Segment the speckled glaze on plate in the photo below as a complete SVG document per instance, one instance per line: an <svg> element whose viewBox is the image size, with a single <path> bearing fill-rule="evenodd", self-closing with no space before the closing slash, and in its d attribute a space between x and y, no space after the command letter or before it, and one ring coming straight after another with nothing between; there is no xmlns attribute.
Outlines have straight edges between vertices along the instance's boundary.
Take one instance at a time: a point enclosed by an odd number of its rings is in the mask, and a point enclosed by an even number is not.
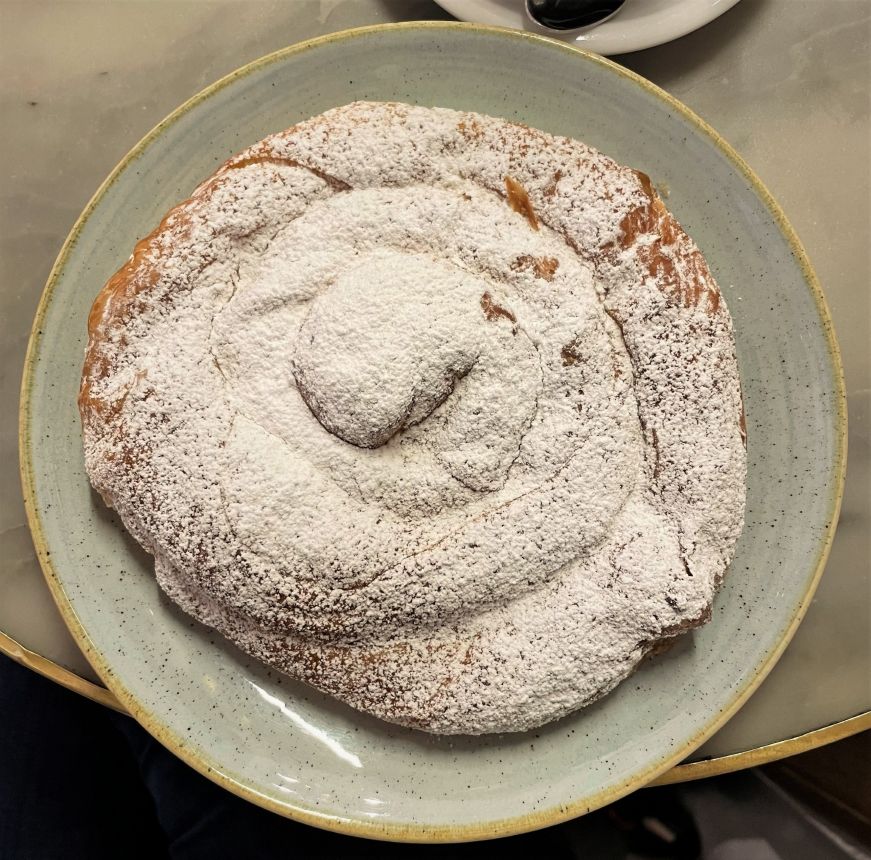
<svg viewBox="0 0 871 860"><path fill-rule="evenodd" d="M109 688L146 728L184 760L224 786L258 804L307 823L355 835L413 841L480 839L548 826L602 805L648 782L687 755L728 719L770 670L807 608L831 543L843 484L846 420L841 365L824 298L797 239L771 197L733 151L685 107L631 72L562 44L512 31L456 24L415 24L369 27L303 43L246 66L184 104L136 146L96 194L69 236L50 278L35 321L23 382L21 418L22 479L32 533L50 587L75 638ZM710 623L643 667L612 694L586 710L532 733L470 739L433 737L368 718L252 661L161 599L149 560L90 489L83 467L76 399L89 306L101 286L164 213L233 152L303 118L358 98L393 99L479 111L521 120L552 132L574 136L647 173L670 192L668 205L703 249L734 316L747 413L749 469L747 526Z"/></svg>

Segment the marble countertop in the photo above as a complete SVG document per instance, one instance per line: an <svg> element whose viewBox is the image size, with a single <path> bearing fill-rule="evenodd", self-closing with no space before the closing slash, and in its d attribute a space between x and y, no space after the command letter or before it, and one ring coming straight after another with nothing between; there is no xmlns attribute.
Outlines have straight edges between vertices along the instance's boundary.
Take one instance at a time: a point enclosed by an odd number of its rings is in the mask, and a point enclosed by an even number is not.
<svg viewBox="0 0 871 860"><path fill-rule="evenodd" d="M871 710L871 458L869 454L871 257L867 248L871 226L871 58L871 3L861 0L822 4L817 0L745 0L702 30L667 45L615 59L686 102L737 148L782 205L804 243L826 292L843 353L850 415L848 476L840 524L825 575L803 624L778 665L742 710L691 758L735 754L828 726ZM4 121L0 146L6 175L0 187L0 328L0 632L0 648L14 652L16 643L89 681L99 682L67 633L44 584L26 526L17 470L18 387L32 317L54 258L81 209L110 170L147 131L186 98L234 68L293 42L344 28L394 20L447 18L442 9L427 0L206 0L179 3L36 0L15 2L0 3L0 107Z"/></svg>

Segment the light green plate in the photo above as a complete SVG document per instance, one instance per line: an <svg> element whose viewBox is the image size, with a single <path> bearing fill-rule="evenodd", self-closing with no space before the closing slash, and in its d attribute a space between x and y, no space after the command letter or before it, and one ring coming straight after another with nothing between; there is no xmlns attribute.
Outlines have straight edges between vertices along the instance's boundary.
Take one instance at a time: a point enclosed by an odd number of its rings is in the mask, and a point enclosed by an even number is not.
<svg viewBox="0 0 871 860"><path fill-rule="evenodd" d="M822 570L837 518L845 456L845 402L837 348L823 297L797 239L765 189L723 141L680 103L618 66L557 43L507 30L443 23L384 26L338 34L287 49L251 64L196 96L150 133L118 167L83 213L55 265L38 312L25 371L21 419L22 473L31 529L50 586L71 631L106 684L146 728L183 759L237 794L304 822L357 835L426 841L486 838L541 827L584 813L646 783L690 753L735 711L768 672L797 626ZM640 670L604 701L532 734L471 739L443 739L388 726L265 669L174 609L159 594L149 561L91 491L83 469L76 398L89 305L103 284L162 215L232 153L303 118L356 99L393 99L490 113L584 140L670 187L669 206L703 249L734 315L749 428L748 523L710 624Z"/></svg>

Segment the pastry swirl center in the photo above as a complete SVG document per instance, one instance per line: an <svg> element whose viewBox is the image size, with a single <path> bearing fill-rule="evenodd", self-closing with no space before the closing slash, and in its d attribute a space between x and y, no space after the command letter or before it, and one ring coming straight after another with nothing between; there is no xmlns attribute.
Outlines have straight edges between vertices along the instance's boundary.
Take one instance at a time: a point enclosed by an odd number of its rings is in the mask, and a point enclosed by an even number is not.
<svg viewBox="0 0 871 860"><path fill-rule="evenodd" d="M466 417L468 424L492 402L490 396L500 383L499 367L510 362L529 363L530 344L524 335L518 337L511 312L501 307L498 315L487 282L457 266L422 255L378 250L342 273L311 302L299 332L291 364L297 387L312 413L330 433L360 448L378 448L404 429L426 420L451 394L459 382L471 373L478 389Z"/></svg>

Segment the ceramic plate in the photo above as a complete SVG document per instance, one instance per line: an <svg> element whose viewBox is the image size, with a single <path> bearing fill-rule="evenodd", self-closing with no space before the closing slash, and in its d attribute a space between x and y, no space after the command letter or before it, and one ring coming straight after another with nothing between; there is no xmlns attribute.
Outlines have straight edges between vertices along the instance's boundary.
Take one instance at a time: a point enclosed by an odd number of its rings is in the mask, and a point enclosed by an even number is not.
<svg viewBox="0 0 871 860"><path fill-rule="evenodd" d="M824 300L797 239L766 191L727 145L686 108L647 82L601 58L529 34L450 23L370 27L306 42L252 63L193 98L150 133L115 170L80 217L53 270L36 318L25 373L21 414L23 482L31 528L50 587L75 638L109 688L148 730L183 759L225 787L265 807L315 825L358 835L423 841L474 839L534 829L582 814L642 785L685 757L733 713L772 667L808 605L832 538L843 478L845 419L840 363ZM272 132L353 99L396 99L495 114L584 140L669 186L669 205L703 249L734 315L748 423L749 480L747 525L711 623L641 670L598 704L533 733L472 739L435 737L370 719L252 661L161 599L148 558L91 491L83 467L76 398L89 308L98 290L163 214L230 155Z"/></svg>
<svg viewBox="0 0 871 860"><path fill-rule="evenodd" d="M627 0L618 15L594 28L580 33L571 31L561 34L542 27L529 20L524 11L524 0L436 0L439 6L461 20L483 24L510 27L559 38L582 48L605 55L633 52L665 43L694 31L720 16L739 0Z"/></svg>

